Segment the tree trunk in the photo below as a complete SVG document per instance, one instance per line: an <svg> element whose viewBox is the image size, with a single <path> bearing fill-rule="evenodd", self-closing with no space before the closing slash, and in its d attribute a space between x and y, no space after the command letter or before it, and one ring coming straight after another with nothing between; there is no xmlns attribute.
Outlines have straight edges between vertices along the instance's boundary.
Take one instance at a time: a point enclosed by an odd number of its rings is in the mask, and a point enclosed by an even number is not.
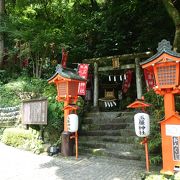
<svg viewBox="0 0 180 180"><path fill-rule="evenodd" d="M164 4L166 9L173 21L175 26L175 33L173 45L173 50L176 52L180 52L180 13L179 9L176 8L172 1L173 0L162 0Z"/></svg>
<svg viewBox="0 0 180 180"><path fill-rule="evenodd" d="M0 33L0 69L2 66L3 57L4 45L4 37L3 33ZM0 25L1 25L3 17L4 11L5 13L5 0L0 0Z"/></svg>

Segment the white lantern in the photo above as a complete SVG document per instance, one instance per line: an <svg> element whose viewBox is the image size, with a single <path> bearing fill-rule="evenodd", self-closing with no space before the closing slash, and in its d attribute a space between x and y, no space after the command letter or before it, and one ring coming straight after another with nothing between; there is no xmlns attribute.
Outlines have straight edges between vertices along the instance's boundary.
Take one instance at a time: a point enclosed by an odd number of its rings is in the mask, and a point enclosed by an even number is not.
<svg viewBox="0 0 180 180"><path fill-rule="evenodd" d="M144 113L137 113L136 115L135 113L134 119L135 131L137 136L142 137L147 137L150 133L150 119L148 114Z"/></svg>
<svg viewBox="0 0 180 180"><path fill-rule="evenodd" d="M67 119L67 123L68 131L70 132L74 132L78 131L78 116L75 114L72 114L68 115Z"/></svg>

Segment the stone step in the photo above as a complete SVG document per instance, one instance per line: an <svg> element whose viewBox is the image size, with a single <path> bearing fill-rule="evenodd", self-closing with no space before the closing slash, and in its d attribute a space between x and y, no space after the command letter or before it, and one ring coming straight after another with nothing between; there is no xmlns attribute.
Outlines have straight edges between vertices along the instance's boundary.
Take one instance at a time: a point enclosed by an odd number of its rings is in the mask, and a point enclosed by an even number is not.
<svg viewBox="0 0 180 180"><path fill-rule="evenodd" d="M133 117L135 113L133 112L126 112L122 111L124 112L90 112L85 114L84 117L88 118L92 118L93 121L97 121L97 120L99 121L107 119L110 121L116 118L120 118L118 117L125 118L131 118Z"/></svg>
<svg viewBox="0 0 180 180"><path fill-rule="evenodd" d="M12 107L2 107L4 108L0 107L0 113L7 113L11 112L18 111L20 110L20 106L16 106Z"/></svg>
<svg viewBox="0 0 180 180"><path fill-rule="evenodd" d="M118 143L108 142L96 141L98 140L90 141L83 141L79 140L79 145L84 147L87 148L104 148L111 149L119 151L124 151L133 152L143 148L144 147L138 144L132 143L133 144Z"/></svg>
<svg viewBox="0 0 180 180"><path fill-rule="evenodd" d="M96 130L92 131L94 130L88 131L80 131L79 133L80 135L93 136L103 136L107 135L112 136L126 136L124 137L131 136L135 136L135 132L134 129L122 129L118 130Z"/></svg>
<svg viewBox="0 0 180 180"><path fill-rule="evenodd" d="M79 149L79 154L89 154L97 156L104 156L116 158L130 160L139 160L144 159L144 154L142 153L138 153L140 154L136 153L127 151L120 151L112 149L102 148L85 148L80 146Z"/></svg>
<svg viewBox="0 0 180 180"><path fill-rule="evenodd" d="M11 112L5 112L7 113L0 112L0 117L11 117L19 115L21 113L18 111L13 111Z"/></svg>
<svg viewBox="0 0 180 180"><path fill-rule="evenodd" d="M98 124L109 123L134 123L134 116L132 115L128 117L127 116L123 116L111 118L106 117L102 118L102 117L97 118L96 116L96 118L92 117L89 117L85 116L82 121L83 124L95 124L100 123Z"/></svg>
<svg viewBox="0 0 180 180"><path fill-rule="evenodd" d="M112 130L116 130L128 128L134 128L134 124L130 123L108 123L104 124L82 124L81 127L82 130L107 130L111 129Z"/></svg>
<svg viewBox="0 0 180 180"><path fill-rule="evenodd" d="M140 138L139 138L136 136L124 136L126 137L120 136L81 136L80 134L79 138L80 140L85 141L90 141L95 140L107 142L112 142L127 143L138 143L140 142Z"/></svg>

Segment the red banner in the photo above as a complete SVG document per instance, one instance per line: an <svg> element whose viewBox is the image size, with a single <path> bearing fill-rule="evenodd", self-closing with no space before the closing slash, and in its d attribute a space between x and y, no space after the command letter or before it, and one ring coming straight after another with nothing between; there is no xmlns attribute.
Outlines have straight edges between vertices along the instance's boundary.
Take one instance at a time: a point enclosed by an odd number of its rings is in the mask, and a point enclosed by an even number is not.
<svg viewBox="0 0 180 180"><path fill-rule="evenodd" d="M63 47L62 49L62 57L61 64L63 68L65 68L67 63L68 56L68 52L65 51Z"/></svg>
<svg viewBox="0 0 180 180"><path fill-rule="evenodd" d="M155 85L155 80L154 76L153 69L152 70L148 69L144 69L144 74L147 88L148 91L154 87Z"/></svg>
<svg viewBox="0 0 180 180"><path fill-rule="evenodd" d="M127 92L130 86L132 78L132 72L133 71L129 70L124 74L124 79L122 87L122 92L125 93Z"/></svg>
<svg viewBox="0 0 180 180"><path fill-rule="evenodd" d="M85 79L87 79L88 75L88 72L89 64L79 64L78 68L78 72L79 76L80 76ZM79 82L78 91L78 95L86 95L86 82L81 82L80 84Z"/></svg>

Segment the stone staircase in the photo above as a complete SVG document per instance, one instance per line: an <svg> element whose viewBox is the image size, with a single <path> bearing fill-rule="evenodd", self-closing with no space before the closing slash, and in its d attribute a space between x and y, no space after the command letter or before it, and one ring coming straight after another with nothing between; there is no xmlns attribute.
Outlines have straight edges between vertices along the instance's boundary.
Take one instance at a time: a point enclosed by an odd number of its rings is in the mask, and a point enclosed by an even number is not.
<svg viewBox="0 0 180 180"><path fill-rule="evenodd" d="M91 111L91 112L86 113L82 121L81 125L81 129L79 132L79 154L88 154L95 155L112 157L121 159L138 160L145 160L144 146L139 144L140 140L135 134L134 125L134 119L133 121L134 113L132 112L95 112Z"/></svg>
<svg viewBox="0 0 180 180"><path fill-rule="evenodd" d="M13 107L8 107L0 108L0 128L5 128L14 126L18 121L20 117L20 106L15 106Z"/></svg>

